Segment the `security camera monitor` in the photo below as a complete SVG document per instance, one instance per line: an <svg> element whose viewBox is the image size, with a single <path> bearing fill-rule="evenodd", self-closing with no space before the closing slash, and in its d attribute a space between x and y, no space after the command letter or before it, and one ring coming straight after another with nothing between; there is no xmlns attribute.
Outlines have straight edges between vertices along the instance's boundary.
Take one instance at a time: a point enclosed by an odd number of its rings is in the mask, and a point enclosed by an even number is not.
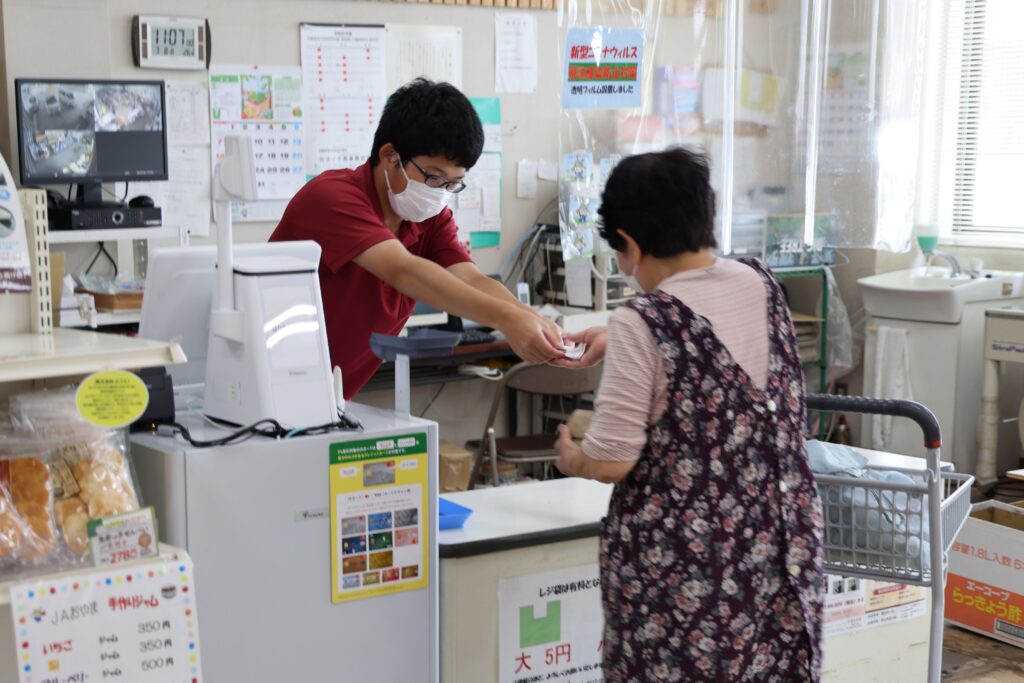
<svg viewBox="0 0 1024 683"><path fill-rule="evenodd" d="M23 185L56 185L74 183L80 184L79 199L85 203L100 202L101 182L167 179L165 103L164 83L160 81L94 81L31 79L17 79L15 83L20 174Z"/></svg>

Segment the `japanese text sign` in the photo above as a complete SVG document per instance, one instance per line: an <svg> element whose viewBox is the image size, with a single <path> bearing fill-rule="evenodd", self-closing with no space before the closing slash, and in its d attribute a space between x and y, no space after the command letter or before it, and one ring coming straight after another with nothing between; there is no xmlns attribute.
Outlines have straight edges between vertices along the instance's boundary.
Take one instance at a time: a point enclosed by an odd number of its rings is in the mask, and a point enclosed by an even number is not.
<svg viewBox="0 0 1024 683"><path fill-rule="evenodd" d="M190 561L165 560L149 562L56 578L26 581L11 588L11 608L18 656L17 665L20 683L76 683L82 681L100 681L198 683L201 679L198 628L192 566Z"/></svg>
<svg viewBox="0 0 1024 683"><path fill-rule="evenodd" d="M562 105L564 109L594 109L639 107L641 103L641 84L644 40L642 29L616 29L604 27L574 28L568 30L563 75L563 100Z"/></svg>
<svg viewBox="0 0 1024 683"><path fill-rule="evenodd" d="M503 579L499 583L499 682L504 683L528 683L536 681L561 680L571 683L585 683L601 679L603 621L598 565L586 565L537 574Z"/></svg>

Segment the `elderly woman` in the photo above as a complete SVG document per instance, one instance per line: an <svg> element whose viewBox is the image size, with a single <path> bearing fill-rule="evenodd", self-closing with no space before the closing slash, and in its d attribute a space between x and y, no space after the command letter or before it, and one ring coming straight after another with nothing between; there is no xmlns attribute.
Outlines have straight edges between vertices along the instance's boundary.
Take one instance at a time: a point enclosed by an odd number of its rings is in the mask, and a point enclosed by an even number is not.
<svg viewBox="0 0 1024 683"><path fill-rule="evenodd" d="M804 449L804 379L791 319L781 288L766 267L756 260L732 261L714 256L714 204L706 159L681 149L630 157L619 164L608 179L601 206L602 235L615 250L620 270L644 293L612 312L607 329L592 329L568 339L589 344L585 357L561 365L587 365L604 357L604 370L591 425L580 446L573 442L566 426L560 429L558 468L565 474L616 483L608 513L602 524L600 560L605 621L604 673L606 681L811 681L819 679L822 599L821 507Z"/></svg>

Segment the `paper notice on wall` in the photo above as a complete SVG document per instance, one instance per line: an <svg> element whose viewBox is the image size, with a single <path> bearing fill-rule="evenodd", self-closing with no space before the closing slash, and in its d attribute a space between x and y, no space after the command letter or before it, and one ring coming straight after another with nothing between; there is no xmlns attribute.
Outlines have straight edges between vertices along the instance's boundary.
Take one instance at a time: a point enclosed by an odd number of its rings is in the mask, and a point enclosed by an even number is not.
<svg viewBox="0 0 1024 683"><path fill-rule="evenodd" d="M278 220L287 202L306 181L304 124L300 67L287 66L245 65L215 65L210 68L211 151L213 168L224 153L224 137L230 135L245 135L253 140L257 197L255 202L232 201L233 220L244 221Z"/></svg>
<svg viewBox="0 0 1024 683"><path fill-rule="evenodd" d="M390 24L386 25L386 40L385 57L387 76L386 81L388 94L421 75L435 81L447 82L461 89L463 67L462 28L450 26L424 26L409 24Z"/></svg>
<svg viewBox="0 0 1024 683"><path fill-rule="evenodd" d="M165 81L166 103L166 114L168 145L208 145L210 141L209 92L206 82L184 81Z"/></svg>
<svg viewBox="0 0 1024 683"><path fill-rule="evenodd" d="M496 93L536 93L538 75L538 48L537 17L533 14L521 12L496 12L495 17L495 75Z"/></svg>
<svg viewBox="0 0 1024 683"><path fill-rule="evenodd" d="M205 147L176 145L168 147L168 181L132 182L128 187L130 196L146 195L153 198L155 206L162 208L162 224L185 229L190 236L206 236L210 233L211 170L209 160L209 153Z"/></svg>
<svg viewBox="0 0 1024 683"><path fill-rule="evenodd" d="M307 175L313 176L330 169L357 167L369 158L375 131L388 94L386 82L385 55L385 29L384 25L368 26L300 24L302 74L307 125Z"/></svg>
<svg viewBox="0 0 1024 683"><path fill-rule="evenodd" d="M499 580L498 592L499 614L499 682L512 683L521 680L556 680L574 683L584 683L601 679L602 642L604 626L598 565L594 564Z"/></svg>
<svg viewBox="0 0 1024 683"><path fill-rule="evenodd" d="M192 563L188 560L163 559L150 562L115 566L65 577L23 582L11 587L11 613L18 646L18 680L23 683L117 680L132 681L202 681L196 597Z"/></svg>
<svg viewBox="0 0 1024 683"><path fill-rule="evenodd" d="M452 204L455 220L459 230L460 241L466 244L472 244L472 233L480 231L497 232L501 230L501 173L502 155L494 153L483 153L477 163L465 176L466 189L459 193Z"/></svg>
<svg viewBox="0 0 1024 683"><path fill-rule="evenodd" d="M537 175L540 180L553 181L558 181L558 163L555 161L542 159L538 161L538 170Z"/></svg>
<svg viewBox="0 0 1024 683"><path fill-rule="evenodd" d="M538 161L531 159L520 159L517 165L517 189L516 194L518 199L529 199L537 197Z"/></svg>
<svg viewBox="0 0 1024 683"><path fill-rule="evenodd" d="M501 210L502 156L501 111L499 98L469 98L483 124L485 137L484 152L473 168L468 171L465 180L467 187L457 195L451 205L459 231L460 241L472 248L494 247L500 244Z"/></svg>
<svg viewBox="0 0 1024 683"><path fill-rule="evenodd" d="M563 82L562 109L599 109L640 107L642 94L641 80L643 61L644 38L642 29L597 27L593 28L570 28L567 35L562 76Z"/></svg>
<svg viewBox="0 0 1024 683"><path fill-rule="evenodd" d="M589 308L593 307L593 290L592 283L591 258L585 257L565 262L565 285L568 302L570 306Z"/></svg>
<svg viewBox="0 0 1024 683"><path fill-rule="evenodd" d="M484 133L484 152L501 152L503 147L502 138L500 98L481 98L471 97L470 101L480 118Z"/></svg>

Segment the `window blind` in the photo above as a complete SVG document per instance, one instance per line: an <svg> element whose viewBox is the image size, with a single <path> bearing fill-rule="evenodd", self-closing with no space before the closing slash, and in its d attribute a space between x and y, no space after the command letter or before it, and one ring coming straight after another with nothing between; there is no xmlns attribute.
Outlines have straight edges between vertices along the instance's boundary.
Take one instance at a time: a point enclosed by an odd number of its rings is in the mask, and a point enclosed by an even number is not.
<svg viewBox="0 0 1024 683"><path fill-rule="evenodd" d="M1019 29L1024 23L1024 3L1019 0L949 0L940 57L945 61L944 74L943 116L935 143L939 149L932 159L938 163L938 193L934 198L938 222L953 240L1011 242L1024 240L1024 194L1020 177L1024 172L1024 40Z"/></svg>

